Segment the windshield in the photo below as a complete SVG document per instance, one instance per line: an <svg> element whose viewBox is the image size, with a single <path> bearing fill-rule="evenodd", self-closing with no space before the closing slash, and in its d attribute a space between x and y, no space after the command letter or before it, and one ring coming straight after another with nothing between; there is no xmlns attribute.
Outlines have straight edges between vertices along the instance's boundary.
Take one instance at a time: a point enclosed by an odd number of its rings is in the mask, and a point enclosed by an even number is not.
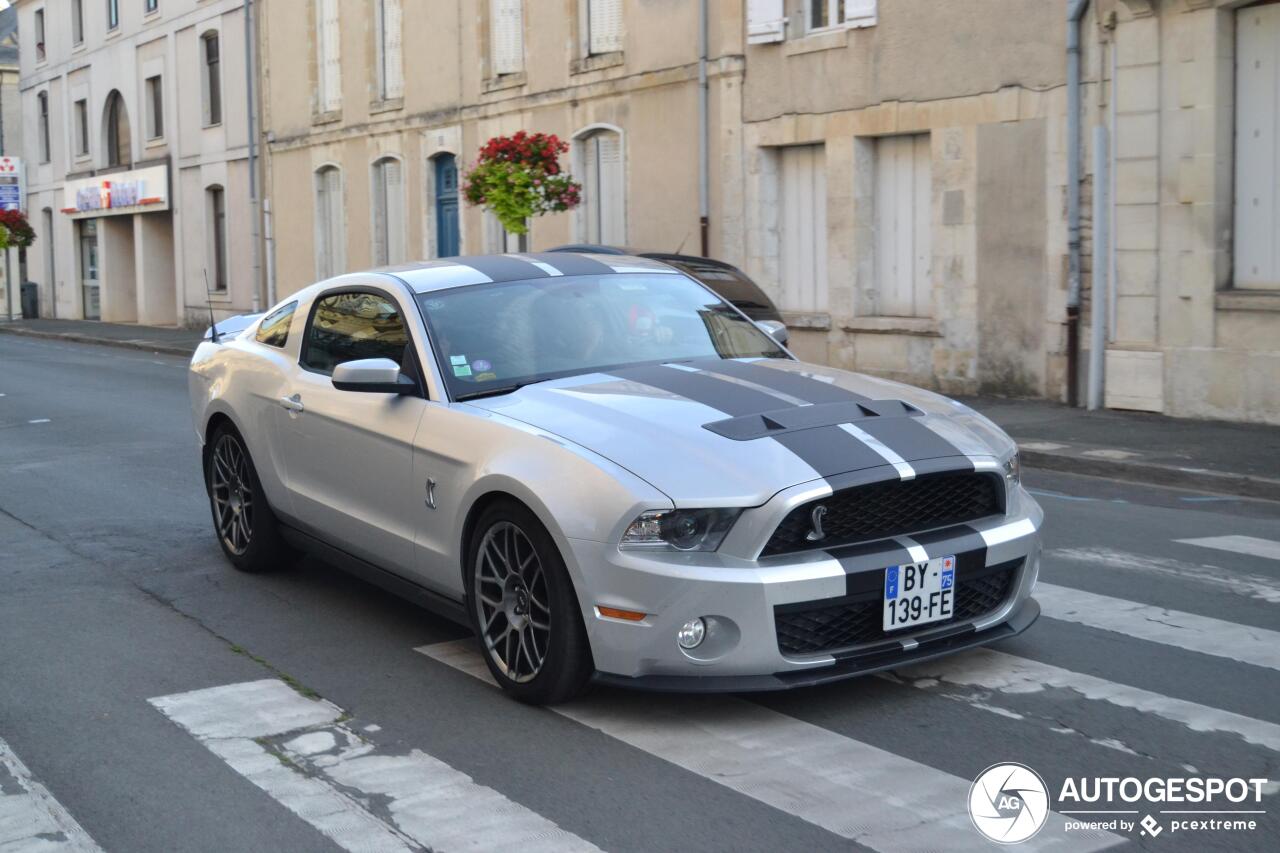
<svg viewBox="0 0 1280 853"><path fill-rule="evenodd" d="M423 294L418 297L442 369L453 399L499 392L532 382L644 363L680 361L702 358L788 357L785 351L747 319L702 286L680 274L621 274L556 278L471 286Z"/></svg>

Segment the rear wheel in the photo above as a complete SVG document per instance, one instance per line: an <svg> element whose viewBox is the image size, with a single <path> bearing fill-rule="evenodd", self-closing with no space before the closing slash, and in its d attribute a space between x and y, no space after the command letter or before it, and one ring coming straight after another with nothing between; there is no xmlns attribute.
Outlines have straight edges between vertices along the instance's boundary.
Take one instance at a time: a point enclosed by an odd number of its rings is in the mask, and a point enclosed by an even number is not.
<svg viewBox="0 0 1280 853"><path fill-rule="evenodd" d="M280 534L278 523L267 502L251 458L240 435L227 425L216 429L210 440L210 453L205 469L206 482L216 535L224 553L235 568L254 573L275 570L291 561L292 553Z"/></svg>
<svg viewBox="0 0 1280 853"><path fill-rule="evenodd" d="M518 700L532 704L552 704L570 699L583 689L594 667L579 607L567 570L551 536L526 507L510 500L487 508L476 525L469 550L468 571L469 610L486 663L500 686Z"/></svg>

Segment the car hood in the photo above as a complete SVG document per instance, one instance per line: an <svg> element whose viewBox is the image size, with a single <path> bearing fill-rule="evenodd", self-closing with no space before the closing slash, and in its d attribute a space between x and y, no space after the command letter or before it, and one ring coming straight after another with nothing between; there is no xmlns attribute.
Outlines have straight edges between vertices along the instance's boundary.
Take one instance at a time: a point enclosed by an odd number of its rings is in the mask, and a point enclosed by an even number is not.
<svg viewBox="0 0 1280 853"><path fill-rule="evenodd" d="M921 389L852 372L783 359L733 360L712 359L626 368L537 383L507 394L466 403L526 423L586 448L627 469L667 494L679 506L755 506L793 485L852 472L883 468L883 476L898 476L904 464L917 473L942 470L972 470L975 459L1004 458L1013 452L1013 444L994 424L962 404Z"/></svg>

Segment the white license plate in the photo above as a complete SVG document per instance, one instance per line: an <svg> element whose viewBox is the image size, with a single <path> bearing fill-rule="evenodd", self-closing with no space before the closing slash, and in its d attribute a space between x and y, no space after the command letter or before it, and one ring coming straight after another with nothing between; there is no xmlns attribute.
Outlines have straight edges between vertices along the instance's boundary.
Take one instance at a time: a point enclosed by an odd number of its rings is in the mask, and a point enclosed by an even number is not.
<svg viewBox="0 0 1280 853"><path fill-rule="evenodd" d="M889 567L885 570L884 583L883 630L890 631L940 621L953 616L955 589L955 556L945 556L918 563L912 563Z"/></svg>

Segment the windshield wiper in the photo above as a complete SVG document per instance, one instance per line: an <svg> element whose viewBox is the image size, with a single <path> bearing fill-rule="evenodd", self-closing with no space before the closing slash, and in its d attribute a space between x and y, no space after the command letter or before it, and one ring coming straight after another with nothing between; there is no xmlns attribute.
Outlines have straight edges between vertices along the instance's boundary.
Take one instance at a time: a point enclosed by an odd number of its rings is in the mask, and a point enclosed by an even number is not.
<svg viewBox="0 0 1280 853"><path fill-rule="evenodd" d="M460 402L475 399L497 396L508 394L530 385L548 381L555 377L542 378L503 386L481 389L456 396L454 400Z"/></svg>

